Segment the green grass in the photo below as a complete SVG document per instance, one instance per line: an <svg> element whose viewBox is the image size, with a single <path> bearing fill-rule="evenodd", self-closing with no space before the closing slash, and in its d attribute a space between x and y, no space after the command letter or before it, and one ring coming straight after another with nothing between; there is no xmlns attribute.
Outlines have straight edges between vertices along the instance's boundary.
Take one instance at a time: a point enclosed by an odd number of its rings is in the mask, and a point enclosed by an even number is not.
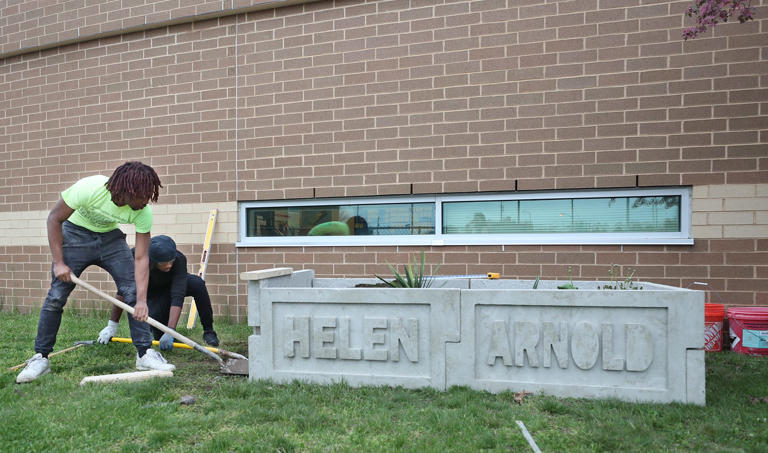
<svg viewBox="0 0 768 453"><path fill-rule="evenodd" d="M52 373L30 384L18 385L14 382L17 373L6 369L31 357L38 315L0 314L0 452L47 451L119 452L326 451L531 451L514 420L522 420L543 452L664 451L692 451L745 452L768 451L768 399L768 359L724 352L707 354L707 407L673 404L633 404L612 400L565 399L529 394L519 405L511 392L492 394L458 387L445 392L376 387L351 388L343 384L323 386L295 382L284 386L268 382L248 382L245 377L221 375L215 362L193 350L176 350L164 355L178 367L174 377L136 383L78 385L84 376L134 371L135 350L130 344L89 345L51 358ZM107 320L99 317L79 317L66 310L55 351L72 345L75 340L94 339ZM245 354L249 327L217 322L216 327L225 348ZM180 330L195 341L202 341L200 326L192 331ZM194 405L178 404L185 394L197 399ZM129 336L127 323L122 321L119 336Z"/></svg>

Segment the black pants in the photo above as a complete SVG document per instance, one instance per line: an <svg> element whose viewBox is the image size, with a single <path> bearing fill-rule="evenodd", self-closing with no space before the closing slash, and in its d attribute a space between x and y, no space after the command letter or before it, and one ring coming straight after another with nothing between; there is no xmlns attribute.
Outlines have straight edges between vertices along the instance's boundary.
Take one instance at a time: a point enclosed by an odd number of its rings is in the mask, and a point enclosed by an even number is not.
<svg viewBox="0 0 768 453"><path fill-rule="evenodd" d="M210 298L204 281L196 275L191 274L187 274L187 285L185 297L193 296L204 331L213 330L213 316ZM149 316L161 323L167 325L171 308L170 291L170 287L156 291L148 290L147 297L147 301L149 312ZM159 340L163 332L151 326L151 330L155 340Z"/></svg>

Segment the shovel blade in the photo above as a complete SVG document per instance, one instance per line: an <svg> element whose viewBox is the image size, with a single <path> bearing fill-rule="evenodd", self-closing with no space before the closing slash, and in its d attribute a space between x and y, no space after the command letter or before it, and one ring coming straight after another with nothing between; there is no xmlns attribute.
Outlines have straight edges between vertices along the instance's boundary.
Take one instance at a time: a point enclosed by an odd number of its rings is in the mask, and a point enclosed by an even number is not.
<svg viewBox="0 0 768 453"><path fill-rule="evenodd" d="M222 374L242 375L249 376L249 363L247 359L228 359L224 365L222 365L220 370Z"/></svg>

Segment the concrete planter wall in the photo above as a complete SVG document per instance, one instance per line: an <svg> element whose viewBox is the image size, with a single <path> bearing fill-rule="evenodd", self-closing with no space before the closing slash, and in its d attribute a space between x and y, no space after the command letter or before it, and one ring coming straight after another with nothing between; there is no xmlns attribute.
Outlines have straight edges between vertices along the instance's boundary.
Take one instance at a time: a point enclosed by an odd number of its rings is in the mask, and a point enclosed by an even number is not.
<svg viewBox="0 0 768 453"><path fill-rule="evenodd" d="M555 290L560 282L542 281L534 291L531 281L470 279L438 280L433 289L354 288L357 283L374 283L375 279L316 279L312 270L272 269L241 274L248 282L248 321L255 331L249 338L250 379L272 379L281 383L296 379L325 383L343 380L352 385L388 385L414 388L427 386L442 390L455 385L494 392L523 390L568 397L615 398L630 401L704 403L704 296L700 292L642 282L643 290L596 290L603 282L574 282L578 290Z"/></svg>

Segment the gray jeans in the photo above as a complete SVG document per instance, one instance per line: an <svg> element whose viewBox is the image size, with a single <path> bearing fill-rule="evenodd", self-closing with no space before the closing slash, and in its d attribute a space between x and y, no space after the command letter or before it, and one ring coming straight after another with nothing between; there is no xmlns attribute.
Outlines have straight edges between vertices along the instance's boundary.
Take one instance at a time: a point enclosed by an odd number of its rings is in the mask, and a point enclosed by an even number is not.
<svg viewBox="0 0 768 453"><path fill-rule="evenodd" d="M99 266L110 274L118 288L118 295L122 296L126 304L132 306L136 305L136 290L134 272L134 259L125 240L125 235L121 230L117 229L104 233L96 233L65 220L62 226L63 238L63 260L78 278L89 265ZM70 294L75 287L75 283L64 283L55 277L51 270L51 286L41 309L34 349L37 352L45 354L52 352L60 325L64 306ZM132 316L128 315L131 336L136 349L146 349L151 346L152 337L148 323L136 321Z"/></svg>

